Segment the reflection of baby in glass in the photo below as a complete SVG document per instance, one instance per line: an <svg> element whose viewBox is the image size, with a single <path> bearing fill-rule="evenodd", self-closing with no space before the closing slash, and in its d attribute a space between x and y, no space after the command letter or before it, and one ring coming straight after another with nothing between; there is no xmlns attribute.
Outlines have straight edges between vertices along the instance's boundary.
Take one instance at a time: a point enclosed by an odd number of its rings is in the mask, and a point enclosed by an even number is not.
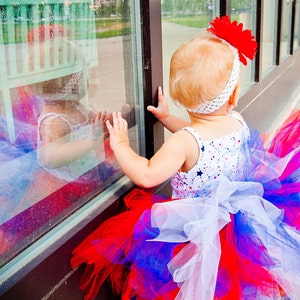
<svg viewBox="0 0 300 300"><path fill-rule="evenodd" d="M29 67L33 69L37 68L41 68L41 77L45 75L45 80L31 85L32 92L43 100L44 104L38 123L38 160L41 166L49 172L62 179L70 181L75 179L98 165L98 161L104 159L98 156L104 155L103 144L103 133L102 128L104 115L100 113L96 115L86 109L80 102L87 94L87 77L84 59L78 48L69 41L61 28L53 25L54 26L43 26L33 30L28 36L29 44Z"/></svg>

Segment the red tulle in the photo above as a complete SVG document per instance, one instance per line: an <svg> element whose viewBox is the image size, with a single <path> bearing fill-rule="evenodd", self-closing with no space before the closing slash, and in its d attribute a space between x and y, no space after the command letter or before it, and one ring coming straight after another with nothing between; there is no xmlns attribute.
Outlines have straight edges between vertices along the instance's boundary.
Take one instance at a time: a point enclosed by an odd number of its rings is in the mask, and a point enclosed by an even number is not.
<svg viewBox="0 0 300 300"><path fill-rule="evenodd" d="M257 291L258 289L262 295L269 296L273 291L275 282L273 278L265 268L259 264L251 261L243 255L239 253L235 238L234 229L234 223L230 222L220 233L221 249L222 251L219 266L218 281L227 284L223 287L218 286L219 295L216 295L215 299L222 300L243 299L242 290L247 285L250 299L256 299ZM253 293L251 298L251 285L253 288ZM248 252L252 252L250 248Z"/></svg>
<svg viewBox="0 0 300 300"><path fill-rule="evenodd" d="M87 265L80 283L80 288L85 294L85 299L94 299L98 292L100 287L108 277L113 284L112 288L118 294L120 294L124 288L126 291L125 276L127 271L124 264L117 265L111 262L107 257L113 258L120 249L125 252L129 251L132 243L133 230L134 226L144 210L142 207L140 209L123 213L106 221L73 252L73 257L71 261L71 267L76 267L82 263L86 263Z"/></svg>
<svg viewBox="0 0 300 300"><path fill-rule="evenodd" d="M268 147L268 151L278 156L279 157L283 157L295 149L299 148L300 144L300 111L298 110L291 113L291 114L280 127L277 131L269 146ZM297 168L297 163L293 165Z"/></svg>
<svg viewBox="0 0 300 300"><path fill-rule="evenodd" d="M99 226L99 228L83 241L73 252L71 263L72 269L83 263L87 265L80 282L80 289L84 292L86 300L94 299L105 280L110 281L113 291L118 295L122 295L122 299L130 299L136 295L136 290L142 290L148 278L141 278L142 274L134 265L128 270L125 263L121 263L123 257L125 257L133 247L133 231L136 224L144 211L152 206L155 201L162 201L162 197L139 189L135 189L124 198L124 202L129 210L122 213L107 220ZM120 260L120 264L116 263L116 260ZM169 294L166 299L171 299Z"/></svg>

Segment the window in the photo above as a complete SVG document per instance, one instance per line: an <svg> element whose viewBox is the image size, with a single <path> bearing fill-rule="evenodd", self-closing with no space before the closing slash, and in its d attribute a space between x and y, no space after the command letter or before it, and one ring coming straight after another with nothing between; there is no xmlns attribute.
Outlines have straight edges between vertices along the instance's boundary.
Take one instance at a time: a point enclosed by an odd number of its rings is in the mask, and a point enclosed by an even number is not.
<svg viewBox="0 0 300 300"><path fill-rule="evenodd" d="M278 20L277 15L278 0L268 0L264 2L263 11L263 22L262 27L263 31L262 36L262 41L261 45L262 49L262 73L266 73L275 65L276 61L276 46L277 24Z"/></svg>
<svg viewBox="0 0 300 300"><path fill-rule="evenodd" d="M291 30L292 10L292 1L288 0L284 0L282 1L281 12L281 30L280 51L280 61L282 61L290 54L290 50Z"/></svg>
<svg viewBox="0 0 300 300"><path fill-rule="evenodd" d="M255 36L256 16L256 1L250 0L243 1L232 1L231 6L231 19L243 23L243 28L252 30L253 35ZM241 74L240 78L241 86L242 91L249 88L253 84L254 80L254 61L252 62L249 61L247 65L241 68Z"/></svg>
<svg viewBox="0 0 300 300"><path fill-rule="evenodd" d="M142 99L141 56L141 45L139 11L138 3L134 1L108 1L98 5L88 0L70 1L53 1L49 4L26 0L14 5L6 1L0 1L0 57L1 61L0 94L0 267L84 204L97 195L101 195L110 187L117 184L123 175L114 158L107 139L108 135L104 124L92 132L92 124L97 112L102 112L105 118L111 118L112 111L121 111L128 121L131 144L136 151L143 154L140 131L137 125L143 121L143 111L136 108L142 106L138 99Z"/></svg>
<svg viewBox="0 0 300 300"><path fill-rule="evenodd" d="M172 54L178 47L186 41L203 32L205 32L211 20L220 15L220 5L221 1L214 0L178 1L164 0L162 3L162 32L163 54L163 67L164 89L167 95L169 94L168 88L169 76L169 65ZM245 29L251 29L255 35L256 17L256 1L250 0L244 1L231 1L231 20L237 20L243 23ZM247 66L241 68L241 86L242 92L249 88L254 82L254 62L248 62ZM185 111L175 105L170 100L170 111L183 118L187 119L188 117ZM166 130L165 135L170 134Z"/></svg>
<svg viewBox="0 0 300 300"><path fill-rule="evenodd" d="M298 49L300 46L300 0L297 0L295 3L295 25L294 38L294 42L293 44L294 50Z"/></svg>
<svg viewBox="0 0 300 300"><path fill-rule="evenodd" d="M206 31L210 21L219 15L219 1L213 0L183 1L168 1L164 0L162 3L162 35L163 57L163 68L164 90L167 95L169 95L168 87L169 85L169 66L171 57L175 50L185 42L197 35ZM186 119L188 117L185 111L177 106L171 101L169 101L170 109L171 112ZM168 134L167 130L164 134Z"/></svg>

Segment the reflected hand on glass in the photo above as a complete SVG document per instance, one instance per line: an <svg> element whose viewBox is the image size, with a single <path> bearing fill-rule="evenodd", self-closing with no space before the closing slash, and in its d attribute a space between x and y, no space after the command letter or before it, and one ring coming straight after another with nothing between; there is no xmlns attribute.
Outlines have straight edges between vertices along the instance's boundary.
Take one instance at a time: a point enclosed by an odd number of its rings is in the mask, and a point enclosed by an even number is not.
<svg viewBox="0 0 300 300"><path fill-rule="evenodd" d="M96 144L103 142L104 136L104 132L106 128L105 126L105 122L107 118L107 114L106 111L104 112L98 112L95 118L91 119L90 126L91 124L91 129L88 139L92 141L92 142L96 142Z"/></svg>

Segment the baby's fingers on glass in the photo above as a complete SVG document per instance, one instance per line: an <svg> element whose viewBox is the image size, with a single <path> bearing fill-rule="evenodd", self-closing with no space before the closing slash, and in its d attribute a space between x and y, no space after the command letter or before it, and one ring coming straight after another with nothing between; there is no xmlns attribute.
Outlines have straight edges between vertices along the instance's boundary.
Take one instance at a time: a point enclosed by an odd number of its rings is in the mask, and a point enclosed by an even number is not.
<svg viewBox="0 0 300 300"><path fill-rule="evenodd" d="M158 89L158 96L163 96L164 94L164 93L161 86L159 86Z"/></svg>
<svg viewBox="0 0 300 300"><path fill-rule="evenodd" d="M113 112L112 115L113 122L113 126L117 125L118 123L117 113L115 112Z"/></svg>
<svg viewBox="0 0 300 300"><path fill-rule="evenodd" d="M108 119L106 122L106 126L110 134L114 129L114 128Z"/></svg>
<svg viewBox="0 0 300 300"><path fill-rule="evenodd" d="M164 100L165 100L165 95L161 87L158 87L158 102L160 102Z"/></svg>

